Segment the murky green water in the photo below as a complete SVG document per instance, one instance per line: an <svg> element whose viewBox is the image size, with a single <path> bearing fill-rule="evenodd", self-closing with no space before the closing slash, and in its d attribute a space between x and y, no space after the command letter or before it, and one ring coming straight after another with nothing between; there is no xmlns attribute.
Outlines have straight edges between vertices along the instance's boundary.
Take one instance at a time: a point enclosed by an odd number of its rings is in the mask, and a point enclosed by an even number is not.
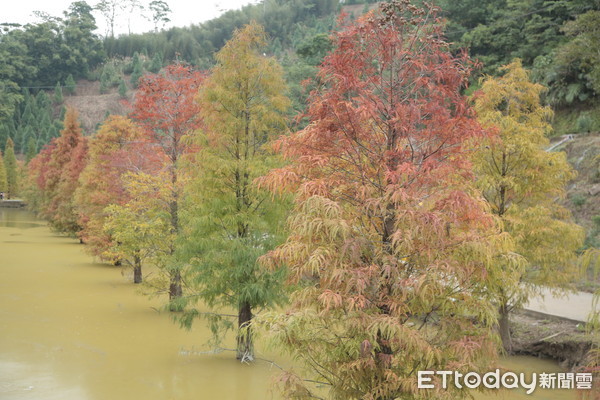
<svg viewBox="0 0 600 400"><path fill-rule="evenodd" d="M200 349L209 334L200 323L192 332L179 329L166 313L159 313L154 309L161 307L160 299L152 301L138 294L129 277L123 276L119 268L96 263L84 253L77 241L53 235L43 223L24 210L0 208L0 399L80 400L227 399L258 400L280 398L272 390L272 376L278 372L265 363L251 366L239 364L229 352L216 355L196 355L182 350ZM531 396L511 392L498 395L478 395L476 399L530 399L541 400L576 399L575 391L537 391ZM504 367L513 370L554 372L559 369L554 363L529 357L512 357L504 361Z"/></svg>

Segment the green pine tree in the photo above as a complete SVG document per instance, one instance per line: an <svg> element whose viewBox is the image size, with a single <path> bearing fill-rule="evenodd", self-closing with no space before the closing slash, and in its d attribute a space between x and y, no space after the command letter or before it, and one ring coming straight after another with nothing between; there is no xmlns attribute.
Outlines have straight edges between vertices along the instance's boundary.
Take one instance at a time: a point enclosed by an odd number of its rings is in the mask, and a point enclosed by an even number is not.
<svg viewBox="0 0 600 400"><path fill-rule="evenodd" d="M9 131L10 131L9 127L7 123L3 123L5 124L0 124L0 151L4 151L4 146L7 140L10 135Z"/></svg>
<svg viewBox="0 0 600 400"><path fill-rule="evenodd" d="M23 154L26 152L27 148L27 144L30 138L32 138L35 140L36 136L34 132L34 128L30 125L26 125L23 131L23 134L21 138L21 142L16 147L18 148L18 152L19 154Z"/></svg>
<svg viewBox="0 0 600 400"><path fill-rule="evenodd" d="M51 105L50 99L45 91L41 90L36 96L36 105L38 112L43 111L49 108Z"/></svg>
<svg viewBox="0 0 600 400"><path fill-rule="evenodd" d="M8 189L7 180L7 176L3 158L2 156L2 152L0 152L0 192L4 193L6 194Z"/></svg>
<svg viewBox="0 0 600 400"><path fill-rule="evenodd" d="M133 67L133 71L130 78L130 81L134 88L137 88L139 81L143 74L143 65L138 55L134 56Z"/></svg>
<svg viewBox="0 0 600 400"><path fill-rule="evenodd" d="M118 92L121 98L126 98L127 96L127 88L126 83L124 79L121 79L118 90Z"/></svg>
<svg viewBox="0 0 600 400"><path fill-rule="evenodd" d="M36 143L35 139L33 137L29 137L26 147L26 164L28 164L35 156L37 154Z"/></svg>
<svg viewBox="0 0 600 400"><path fill-rule="evenodd" d="M163 58L161 52L156 52L158 53L155 53L148 67L148 70L153 73L158 73L162 67L163 63Z"/></svg>
<svg viewBox="0 0 600 400"><path fill-rule="evenodd" d="M7 198L15 197L18 193L18 179L17 162L14 150L14 144L13 140L9 137L6 143L4 158L4 163L6 171L7 183Z"/></svg>
<svg viewBox="0 0 600 400"><path fill-rule="evenodd" d="M54 91L54 102L57 104L62 104L64 100L63 91L60 82L57 82Z"/></svg>
<svg viewBox="0 0 600 400"><path fill-rule="evenodd" d="M108 75L104 69L103 71L100 78L100 89L99 89L101 94L106 94L108 91L110 87L110 83Z"/></svg>
<svg viewBox="0 0 600 400"><path fill-rule="evenodd" d="M71 95L75 93L76 85L75 81L72 75L73 74L69 74L65 82L65 89L67 93L67 94Z"/></svg>

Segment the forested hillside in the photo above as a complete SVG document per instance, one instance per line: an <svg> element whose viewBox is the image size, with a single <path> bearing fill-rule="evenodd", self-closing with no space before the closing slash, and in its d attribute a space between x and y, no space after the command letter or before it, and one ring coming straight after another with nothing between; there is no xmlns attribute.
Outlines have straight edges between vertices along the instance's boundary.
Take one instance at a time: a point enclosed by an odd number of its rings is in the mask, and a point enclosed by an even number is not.
<svg viewBox="0 0 600 400"><path fill-rule="evenodd" d="M471 398L466 387L438 388L424 395L416 384L416 370L493 371L498 353L513 351L511 315L548 289L564 293L589 271L592 284L598 257L600 158L597 151L600 122L600 2L556 0L409 1L265 0L196 26L159 30L168 17L167 2L153 0L155 30L144 34L114 36L112 13L122 0L105 0L95 5L110 27L105 37L97 36L93 6L81 1L73 3L61 18L43 15L41 23L22 26L6 24L0 40L0 77L4 89L0 101L0 141L6 143L0 185L9 198L19 196L56 231L78 239L98 261L133 270L133 280L147 296L158 297L183 329L204 321L212 334L207 355L222 351L229 331L235 332L235 357L246 364L257 360L256 337L267 332L276 349L292 356L304 369L285 372L280 381L284 397L310 399L327 390L332 399ZM598 372L599 360L581 357L582 369ZM594 329L585 336L594 344Z"/></svg>
<svg viewBox="0 0 600 400"><path fill-rule="evenodd" d="M214 64L213 56L231 36L233 31L253 20L263 25L270 39L265 52L276 56L284 67L293 105L292 115L303 110L305 99L300 82L315 75L315 67L331 48L328 36L332 29L336 29L338 16L341 11L349 12L348 18L353 19L373 6L372 2L325 0L266 0L261 3L226 12L219 18L197 25L141 34L99 37L96 27L94 3L74 2L62 16L41 15L41 22L22 26L4 22L0 42L0 79L3 90L0 96L0 148L4 148L6 138L12 137L17 153L27 153L27 143L36 152L53 137L57 136L64 113L61 109L65 95L74 92L75 80L84 79L100 82L101 95L119 86L122 99L143 72L155 72L174 60L185 61L203 70ZM555 108L557 135L600 128L600 113L595 112L600 84L600 59L597 52L591 51L600 42L600 2L596 0L512 1L505 0L459 1L438 0L447 20L446 34L456 52L467 48L472 57L481 63L479 73L496 75L498 67L518 56L531 71L533 79L548 87L544 100ZM113 112L120 107L107 106L105 111ZM477 71L470 80L477 86Z"/></svg>

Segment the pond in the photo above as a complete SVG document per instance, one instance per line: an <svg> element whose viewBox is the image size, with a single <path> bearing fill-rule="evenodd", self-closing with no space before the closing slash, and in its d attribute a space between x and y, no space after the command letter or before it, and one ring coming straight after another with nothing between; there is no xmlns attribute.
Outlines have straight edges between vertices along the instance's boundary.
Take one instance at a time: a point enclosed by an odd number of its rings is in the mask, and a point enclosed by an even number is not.
<svg viewBox="0 0 600 400"><path fill-rule="evenodd" d="M231 353L203 355L198 354L210 334L200 322L191 332L183 330L173 323L168 313L158 311L164 302L160 298L152 300L139 294L130 277L122 274L120 268L94 262L77 240L57 236L48 229L45 223L23 209L0 209L0 398L4 400L22 399L101 400L231 399L256 400L281 398L272 388L277 369L266 362L249 365L239 364ZM576 398L575 391L538 390L532 395L511 391L499 395L477 394L477 399L508 399L563 400ZM503 360L504 367L513 370L554 372L560 370L555 363L530 357L510 357ZM273 355L263 354L264 358L273 359Z"/></svg>

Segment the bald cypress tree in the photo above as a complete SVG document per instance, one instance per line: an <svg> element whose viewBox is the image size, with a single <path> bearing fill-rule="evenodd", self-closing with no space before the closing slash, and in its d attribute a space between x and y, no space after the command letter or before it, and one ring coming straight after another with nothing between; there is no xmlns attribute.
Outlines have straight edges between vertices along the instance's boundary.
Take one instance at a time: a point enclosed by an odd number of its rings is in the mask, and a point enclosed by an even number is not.
<svg viewBox="0 0 600 400"><path fill-rule="evenodd" d="M183 297L187 302L183 320L184 324L191 324L191 317L203 314L196 311L192 302L201 299L217 313L223 307L236 309L237 322L217 318L211 313L209 319L217 340L221 339L225 330L232 327L237 333L237 359L250 362L254 359L252 321L257 309L271 306L281 298L281 271L267 272L259 267L258 258L276 245L280 239L284 207L256 185L253 181L277 164L277 158L264 147L268 139L285 132L286 126L284 114L289 104L286 97L282 70L275 60L262 56L267 39L262 26L251 24L235 32L233 37L216 56L217 64L200 90L199 99L204 128L197 138L201 149L192 167L194 178L187 191L188 215L183 220L188 222L183 236L188 239L185 247L191 264L188 281L199 296Z"/></svg>
<svg viewBox="0 0 600 400"><path fill-rule="evenodd" d="M486 79L475 101L475 108L481 123L488 129L497 131L499 137L479 146L473 157L478 184L495 215L502 220L503 232L511 237L516 246L515 251L526 261L512 272L518 276L519 285L502 285L498 287L499 305L499 330L505 349L510 352L512 348L510 335L509 314L512 310L521 307L531 295L538 293L543 287L564 288L574 279L577 269L576 263L577 251L583 246L584 234L583 229L572 221L570 212L556 201L565 195L565 184L575 176L575 172L568 162L564 152L548 152L549 140L546 135L551 132L550 119L553 113L550 108L541 104L540 95L545 88L529 80L529 75L518 59L500 69L504 74L500 77ZM513 268L507 263L500 263L504 269Z"/></svg>

